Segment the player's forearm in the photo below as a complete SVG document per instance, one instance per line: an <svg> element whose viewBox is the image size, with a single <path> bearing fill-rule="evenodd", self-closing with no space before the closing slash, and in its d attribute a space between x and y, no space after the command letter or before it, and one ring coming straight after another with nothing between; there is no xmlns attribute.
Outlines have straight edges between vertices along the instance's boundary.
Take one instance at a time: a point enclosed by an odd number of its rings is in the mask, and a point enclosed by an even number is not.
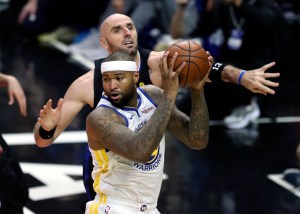
<svg viewBox="0 0 300 214"><path fill-rule="evenodd" d="M159 104L151 118L145 125L141 130L136 133L137 135L131 147L131 151L129 153L130 157L140 162L148 162L149 158L152 153L158 146L167 128L171 114L173 110L175 105L175 101L171 102L164 100Z"/></svg>
<svg viewBox="0 0 300 214"><path fill-rule="evenodd" d="M216 83L221 82L227 82L237 84L238 78L239 74L240 76L241 69L234 67L235 66L224 64L226 63L214 62L211 71L209 75L209 80Z"/></svg>
<svg viewBox="0 0 300 214"><path fill-rule="evenodd" d="M209 116L203 90L199 91L199 90L195 91L191 90L192 104L192 108L191 113L189 118L187 115L175 108L173 112L169 123L168 130L176 138L190 148L195 149L204 149L208 143L209 135Z"/></svg>
<svg viewBox="0 0 300 214"><path fill-rule="evenodd" d="M209 114L203 90L199 91L193 91L192 89L191 93L192 103L192 107L191 111L189 124L188 139L188 146L193 149L203 149L207 146L209 138Z"/></svg>
<svg viewBox="0 0 300 214"><path fill-rule="evenodd" d="M228 82L232 83L237 84L238 80L238 77L242 69L237 68L231 65L226 65L222 71L221 74L221 78L224 82Z"/></svg>

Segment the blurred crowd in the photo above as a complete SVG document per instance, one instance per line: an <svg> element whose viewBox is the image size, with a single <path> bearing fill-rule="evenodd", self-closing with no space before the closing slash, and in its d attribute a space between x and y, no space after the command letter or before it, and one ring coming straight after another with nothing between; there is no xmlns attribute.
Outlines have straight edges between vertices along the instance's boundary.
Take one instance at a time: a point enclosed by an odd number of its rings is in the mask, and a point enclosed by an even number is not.
<svg viewBox="0 0 300 214"><path fill-rule="evenodd" d="M48 44L61 43L67 47L63 50L71 54L80 54L91 61L108 55L99 45L99 23L113 13L122 13L130 16L135 24L139 37L139 45L144 48L155 50L164 50L167 46L180 39L194 39L200 42L204 48L210 52L216 61L227 63L248 70L259 67L275 60L277 65L268 72L276 72L281 71L287 61L289 41L289 28L294 25L298 25L300 21L299 14L300 9L299 2L295 0L156 0L108 0L104 1L92 0L76 0L71 2L55 0L12 0L8 1L0 1L0 27L6 31L17 30L23 33L27 39ZM246 90L236 90L236 85L223 87L219 85L217 89L210 85L207 90L209 95L208 100L212 99L216 100L215 94L223 92L227 95L232 94L231 100L236 100L228 105L228 115L222 115L225 125L231 129L240 129L246 127L262 115L270 116L266 110L268 105L268 97L258 96Z"/></svg>

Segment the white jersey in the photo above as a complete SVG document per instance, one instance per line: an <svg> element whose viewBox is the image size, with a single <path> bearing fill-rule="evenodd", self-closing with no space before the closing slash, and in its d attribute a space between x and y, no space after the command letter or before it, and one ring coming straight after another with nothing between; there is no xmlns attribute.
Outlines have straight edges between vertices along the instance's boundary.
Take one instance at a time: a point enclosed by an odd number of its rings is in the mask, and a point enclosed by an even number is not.
<svg viewBox="0 0 300 214"><path fill-rule="evenodd" d="M93 169L92 176L94 180L94 188L101 202L105 204L107 197L117 198L138 203L153 204L156 206L161 187L163 173L165 149L165 137L164 135L159 145L152 154L147 164L134 162L115 154L112 152L105 149L99 150L94 150L90 149L92 155L94 168ZM120 109L114 106L110 103L105 95L103 95L97 106L112 108L126 120L127 127L137 133L147 122L150 119L156 108L155 104L149 96L142 89L138 88L138 108L126 107Z"/></svg>

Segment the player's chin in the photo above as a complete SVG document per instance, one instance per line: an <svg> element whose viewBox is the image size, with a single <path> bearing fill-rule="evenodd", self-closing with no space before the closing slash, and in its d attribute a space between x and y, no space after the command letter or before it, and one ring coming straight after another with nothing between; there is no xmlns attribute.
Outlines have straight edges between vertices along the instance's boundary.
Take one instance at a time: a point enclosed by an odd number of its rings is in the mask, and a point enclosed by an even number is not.
<svg viewBox="0 0 300 214"><path fill-rule="evenodd" d="M125 104L122 99L112 99L110 100L113 105L119 108L125 107L124 106Z"/></svg>
<svg viewBox="0 0 300 214"><path fill-rule="evenodd" d="M130 55L138 53L137 52L137 46L135 45L130 45L126 46L126 49Z"/></svg>

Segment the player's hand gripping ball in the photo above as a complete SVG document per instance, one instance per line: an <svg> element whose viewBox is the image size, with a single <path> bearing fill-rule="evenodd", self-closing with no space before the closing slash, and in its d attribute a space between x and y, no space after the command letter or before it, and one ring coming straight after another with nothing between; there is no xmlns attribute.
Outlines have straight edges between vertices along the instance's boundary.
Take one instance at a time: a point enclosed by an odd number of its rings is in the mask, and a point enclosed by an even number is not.
<svg viewBox="0 0 300 214"><path fill-rule="evenodd" d="M204 48L198 43L194 41L190 40L181 40L174 43L165 50L170 52L167 59L168 65L176 51L178 55L174 65L174 70L179 67L181 63L185 61L186 63L185 67L184 67L179 76L179 83L181 87L189 87L189 85L195 81L199 81L203 79L206 75L210 68L208 57Z"/></svg>

